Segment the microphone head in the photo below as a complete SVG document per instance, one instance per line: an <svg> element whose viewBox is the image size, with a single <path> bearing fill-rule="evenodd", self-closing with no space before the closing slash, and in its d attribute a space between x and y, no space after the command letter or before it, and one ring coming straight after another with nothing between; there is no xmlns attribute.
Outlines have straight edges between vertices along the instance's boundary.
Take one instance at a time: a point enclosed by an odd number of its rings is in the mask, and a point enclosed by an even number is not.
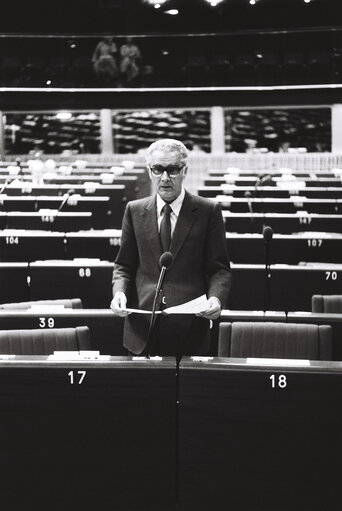
<svg viewBox="0 0 342 511"><path fill-rule="evenodd" d="M248 189L244 194L245 198L247 198L247 199L252 197L252 195L250 191Z"/></svg>
<svg viewBox="0 0 342 511"><path fill-rule="evenodd" d="M169 269L173 264L174 260L173 256L171 252L164 252L161 256L159 260L159 263L160 267L164 267L167 269Z"/></svg>
<svg viewBox="0 0 342 511"><path fill-rule="evenodd" d="M68 191L67 189L66 195L72 195L76 193L75 189L69 189Z"/></svg>
<svg viewBox="0 0 342 511"><path fill-rule="evenodd" d="M265 226L263 229L263 237L266 242L270 241L272 239L273 235L273 229L269 226Z"/></svg>

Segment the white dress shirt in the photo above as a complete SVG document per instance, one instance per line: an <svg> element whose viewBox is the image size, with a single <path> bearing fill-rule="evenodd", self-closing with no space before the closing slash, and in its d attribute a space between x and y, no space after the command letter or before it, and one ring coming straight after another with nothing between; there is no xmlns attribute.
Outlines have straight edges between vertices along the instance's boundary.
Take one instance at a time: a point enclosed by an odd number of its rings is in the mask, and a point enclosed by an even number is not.
<svg viewBox="0 0 342 511"><path fill-rule="evenodd" d="M171 208L170 220L171 224L171 237L172 237L176 224L183 202L185 195L185 191L182 186L182 190L180 194L173 202L169 204ZM158 230L160 233L160 228L163 215L162 209L166 203L157 193L157 214Z"/></svg>

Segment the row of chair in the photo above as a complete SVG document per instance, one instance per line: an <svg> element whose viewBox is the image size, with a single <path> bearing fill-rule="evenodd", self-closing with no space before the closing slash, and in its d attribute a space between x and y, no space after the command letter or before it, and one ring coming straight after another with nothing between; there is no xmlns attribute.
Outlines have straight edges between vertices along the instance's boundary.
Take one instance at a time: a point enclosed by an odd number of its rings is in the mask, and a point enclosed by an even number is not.
<svg viewBox="0 0 342 511"><path fill-rule="evenodd" d="M219 327L218 348L218 356L239 358L258 357L291 359L332 360L332 334L330 325L298 324L291 324L272 322L251 323L243 322L228 323L222 322ZM56 351L70 351L91 350L90 332L87 326L73 328L32 329L18 330L0 330L0 354L19 355L49 355Z"/></svg>

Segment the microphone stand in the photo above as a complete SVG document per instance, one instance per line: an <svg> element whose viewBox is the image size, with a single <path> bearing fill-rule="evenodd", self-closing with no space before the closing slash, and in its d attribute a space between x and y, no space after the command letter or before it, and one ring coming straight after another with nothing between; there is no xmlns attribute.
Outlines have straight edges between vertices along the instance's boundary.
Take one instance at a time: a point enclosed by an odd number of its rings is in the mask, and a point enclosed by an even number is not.
<svg viewBox="0 0 342 511"><path fill-rule="evenodd" d="M263 312L265 313L268 309L270 305L270 290L271 282L270 253L270 242L273 236L273 232L270 227L266 226L263 233L264 237L265 259L265 272L264 276L265 280L264 291L264 303Z"/></svg>
<svg viewBox="0 0 342 511"><path fill-rule="evenodd" d="M0 195L2 195L10 184L11 184L12 180L8 178L5 182L0 191ZM1 205L4 207L2 209L5 213L6 211L5 229L9 228L8 227L8 222L7 209L7 205L4 200Z"/></svg>
<svg viewBox="0 0 342 511"><path fill-rule="evenodd" d="M265 288L264 297L264 313L268 310L270 302L270 283L271 273L269 261L270 251L270 243L266 241L265 246L265 285L264 290Z"/></svg>
<svg viewBox="0 0 342 511"><path fill-rule="evenodd" d="M157 302L159 295L162 290L161 286L163 282L166 270L167 270L166 266L162 266L159 278L156 289L152 308L152 312L150 320L148 335L147 339L146 354L146 359L150 359L150 352L152 347L153 341L153 330L155 325L156 313Z"/></svg>

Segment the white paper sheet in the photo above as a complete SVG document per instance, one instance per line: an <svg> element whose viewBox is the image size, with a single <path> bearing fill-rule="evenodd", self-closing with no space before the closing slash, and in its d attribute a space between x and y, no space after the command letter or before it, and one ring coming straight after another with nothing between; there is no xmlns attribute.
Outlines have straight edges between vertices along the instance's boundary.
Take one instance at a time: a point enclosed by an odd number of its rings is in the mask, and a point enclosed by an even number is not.
<svg viewBox="0 0 342 511"><path fill-rule="evenodd" d="M156 314L196 314L203 311L206 307L207 299L206 295L203 295L195 299L180 305L176 306L170 307L162 311L156 311ZM132 308L122 308L123 311L140 314L151 314L152 311L136 309Z"/></svg>
<svg viewBox="0 0 342 511"><path fill-rule="evenodd" d="M207 302L207 298L205 294L204 295L180 305L168 308L163 311L166 314L196 314L205 310Z"/></svg>

